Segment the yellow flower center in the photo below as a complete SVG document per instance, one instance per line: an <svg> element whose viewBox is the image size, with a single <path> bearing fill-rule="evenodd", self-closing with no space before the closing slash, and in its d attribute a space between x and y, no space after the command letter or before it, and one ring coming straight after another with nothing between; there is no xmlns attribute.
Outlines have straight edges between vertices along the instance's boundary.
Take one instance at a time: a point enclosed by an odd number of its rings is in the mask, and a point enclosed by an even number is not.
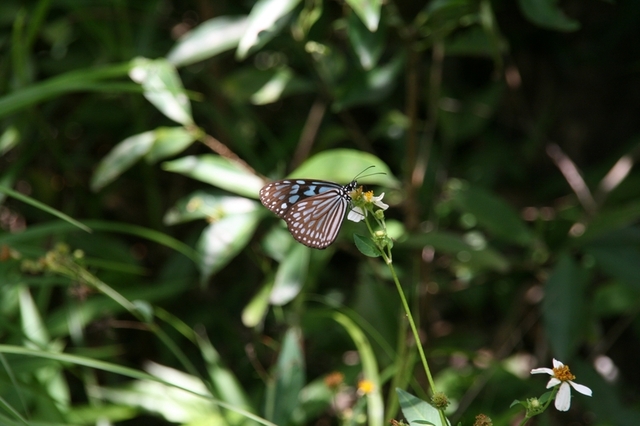
<svg viewBox="0 0 640 426"><path fill-rule="evenodd" d="M369 380L360 380L358 384L358 389L361 393L366 394L373 392L375 387L373 383Z"/></svg>
<svg viewBox="0 0 640 426"><path fill-rule="evenodd" d="M556 368L553 368L554 377L563 382L573 380L575 379L575 377L570 371L568 365L564 365Z"/></svg>
<svg viewBox="0 0 640 426"><path fill-rule="evenodd" d="M371 203L374 196L373 191L368 191L363 194L363 196L365 201L369 203Z"/></svg>

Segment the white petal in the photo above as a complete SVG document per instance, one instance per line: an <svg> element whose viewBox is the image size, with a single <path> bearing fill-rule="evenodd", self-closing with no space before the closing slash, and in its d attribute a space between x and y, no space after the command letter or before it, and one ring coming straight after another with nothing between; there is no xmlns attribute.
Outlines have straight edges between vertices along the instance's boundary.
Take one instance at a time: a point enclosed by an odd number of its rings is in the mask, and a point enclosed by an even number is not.
<svg viewBox="0 0 640 426"><path fill-rule="evenodd" d="M559 390L555 398L555 406L557 410L562 411L568 411L570 407L571 397L570 391L571 387L564 381L560 386Z"/></svg>
<svg viewBox="0 0 640 426"><path fill-rule="evenodd" d="M553 367L556 368L562 367L564 364L560 361L559 361L554 358L553 361Z"/></svg>
<svg viewBox="0 0 640 426"><path fill-rule="evenodd" d="M592 396L592 390L586 386L569 381L570 385L578 392L584 395L591 396Z"/></svg>
<svg viewBox="0 0 640 426"><path fill-rule="evenodd" d="M557 385L562 382L560 380L554 377L552 377L547 384L546 388L548 389Z"/></svg>
<svg viewBox="0 0 640 426"><path fill-rule="evenodd" d="M552 369L546 368L537 368L531 370L531 374L538 374L545 373L551 375L553 375L554 374Z"/></svg>
<svg viewBox="0 0 640 426"><path fill-rule="evenodd" d="M365 217L366 213L359 207L354 207L348 214L347 219L356 223L362 221Z"/></svg>

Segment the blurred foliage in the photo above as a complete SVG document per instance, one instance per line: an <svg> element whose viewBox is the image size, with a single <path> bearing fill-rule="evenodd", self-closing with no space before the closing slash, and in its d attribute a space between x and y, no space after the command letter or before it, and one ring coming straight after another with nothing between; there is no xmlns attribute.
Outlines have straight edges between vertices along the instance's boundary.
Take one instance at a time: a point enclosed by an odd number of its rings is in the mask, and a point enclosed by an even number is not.
<svg viewBox="0 0 640 426"><path fill-rule="evenodd" d="M155 1L3 0L0 13L0 425L107 425L388 424L390 419L435 420L425 379L394 287L381 259L362 256L352 241L362 224L345 223L337 241L326 250L311 250L293 241L281 221L258 203L258 190L269 180L289 176L319 178L347 183L370 165L384 174L361 179L390 203L386 221L394 240L394 262L419 326L438 390L448 395L451 424L471 425L478 412L488 414L496 425L512 425L523 415L509 404L544 392L545 380L528 372L557 358L570 365L579 382L593 389L592 399L575 394L570 412L548 411L531 424L640 425L636 356L640 351L640 174L632 168L640 151L638 49L640 3L572 0L432 0L427 2L364 0Z"/></svg>

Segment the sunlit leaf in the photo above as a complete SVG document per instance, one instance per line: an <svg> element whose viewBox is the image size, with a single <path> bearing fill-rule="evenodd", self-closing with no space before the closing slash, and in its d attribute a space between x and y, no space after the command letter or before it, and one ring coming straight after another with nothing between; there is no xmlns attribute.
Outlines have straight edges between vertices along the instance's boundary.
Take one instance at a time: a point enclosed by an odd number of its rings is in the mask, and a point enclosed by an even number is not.
<svg viewBox="0 0 640 426"><path fill-rule="evenodd" d="M245 307L242 311L242 322L245 327L251 328L255 327L262 322L268 311L270 305L269 300L273 283L269 282L264 284L258 292Z"/></svg>
<svg viewBox="0 0 640 426"><path fill-rule="evenodd" d="M371 32L375 32L378 28L380 17L380 13L382 4L382 0L346 0L346 2L354 11Z"/></svg>
<svg viewBox="0 0 640 426"><path fill-rule="evenodd" d="M182 36L167 55L167 60L177 66L184 66L210 58L228 50L235 48L248 27L248 21L247 16L221 16L203 22L195 28Z"/></svg>
<svg viewBox="0 0 640 426"><path fill-rule="evenodd" d="M208 218L215 220L228 215L247 213L256 210L258 203L243 197L215 194L210 191L202 190L193 193L179 200L174 207L167 212L164 218L164 223L168 225L172 225L189 221Z"/></svg>
<svg viewBox="0 0 640 426"><path fill-rule="evenodd" d="M16 126L8 126L4 131L0 137L0 155L4 155L5 153L9 151L19 143L20 139L20 133Z"/></svg>
<svg viewBox="0 0 640 426"><path fill-rule="evenodd" d="M298 295L303 286L307 276L309 260L310 249L301 244L294 244L280 264L277 270L270 296L270 303L274 305L283 305L289 302Z"/></svg>
<svg viewBox="0 0 640 426"><path fill-rule="evenodd" d="M199 265L202 276L202 283L207 280L214 274L221 269L239 253L246 245L252 236L259 221L259 215L254 213L245 213L226 216L208 225L202 233L196 245L196 248L200 255L200 263Z"/></svg>
<svg viewBox="0 0 640 426"><path fill-rule="evenodd" d="M290 12L297 6L300 0L258 0L254 5L249 15L247 28L239 43L236 53L236 58L241 60L247 56L252 49L256 49L265 44L270 40L281 30L288 20Z"/></svg>
<svg viewBox="0 0 640 426"><path fill-rule="evenodd" d="M163 163L163 168L168 171L178 173L210 184L234 193L253 198L258 198L259 191L264 184L263 180L250 171L226 158L214 155L207 154L207 155L183 157L173 161Z"/></svg>
<svg viewBox="0 0 640 426"><path fill-rule="evenodd" d="M371 70L377 63L384 50L385 44L385 27L380 28L379 31L371 32L355 14L350 14L347 27L349 39L358 57L360 64L364 70Z"/></svg>
<svg viewBox="0 0 640 426"><path fill-rule="evenodd" d="M324 179L341 183L347 183L354 179L357 175L369 167L375 166L365 172L365 174L374 173L384 173L371 176L358 180L359 183L370 184L375 184L396 189L399 185L399 181L394 177L386 164L377 157L371 154L359 151L348 149L334 149L321 152L311 157L289 175L288 177Z"/></svg>
<svg viewBox="0 0 640 426"><path fill-rule="evenodd" d="M131 63L131 69L129 73L130 78L142 86L144 95L159 111L172 120L184 125L189 125L193 123L190 103L179 76L173 64L164 59L151 60L144 58L135 58Z"/></svg>
<svg viewBox="0 0 640 426"><path fill-rule="evenodd" d="M145 159L152 164L162 159L172 156L181 152L193 143L195 139L194 133L189 131L183 127L159 127L153 131L155 139L151 148L145 156Z"/></svg>

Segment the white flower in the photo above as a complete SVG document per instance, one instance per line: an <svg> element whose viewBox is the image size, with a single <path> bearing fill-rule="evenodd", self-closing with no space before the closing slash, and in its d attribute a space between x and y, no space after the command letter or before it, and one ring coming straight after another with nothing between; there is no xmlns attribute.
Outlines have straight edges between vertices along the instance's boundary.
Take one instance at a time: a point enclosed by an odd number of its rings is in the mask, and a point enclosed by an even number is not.
<svg viewBox="0 0 640 426"><path fill-rule="evenodd" d="M583 385L578 384L572 381L575 377L570 371L568 366L553 358L553 369L547 368L537 368L531 370L531 374L538 374L545 373L551 375L552 377L547 384L546 388L548 389L555 386L560 385L558 392L555 398L555 406L558 411L568 411L570 407L571 397L571 387L583 395L592 396L592 392L591 389Z"/></svg>
<svg viewBox="0 0 640 426"><path fill-rule="evenodd" d="M385 211L389 206L381 201L383 198L385 193L381 193L378 197L374 196L372 191L368 191L360 194L361 200L366 204L372 204L377 207ZM367 209L359 206L355 206L348 214L347 219L356 222L360 222L366 217L367 213Z"/></svg>

